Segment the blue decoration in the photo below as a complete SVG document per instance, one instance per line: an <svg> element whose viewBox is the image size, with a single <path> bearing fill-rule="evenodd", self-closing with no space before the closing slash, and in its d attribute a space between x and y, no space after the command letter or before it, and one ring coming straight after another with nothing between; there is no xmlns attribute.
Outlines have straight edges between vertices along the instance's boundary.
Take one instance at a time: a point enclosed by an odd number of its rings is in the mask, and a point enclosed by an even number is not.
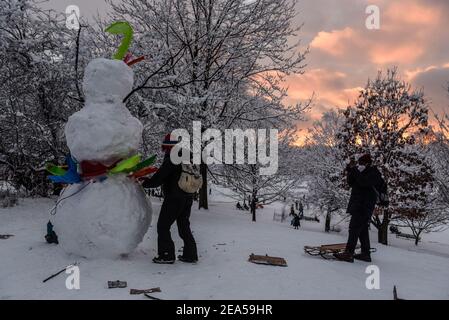
<svg viewBox="0 0 449 320"><path fill-rule="evenodd" d="M57 183L70 184L74 184L82 182L82 180L77 170L77 164L71 156L72 155L68 155L66 158L66 162L68 166L68 170L67 171L64 175L60 176L49 176L49 178L52 182Z"/></svg>

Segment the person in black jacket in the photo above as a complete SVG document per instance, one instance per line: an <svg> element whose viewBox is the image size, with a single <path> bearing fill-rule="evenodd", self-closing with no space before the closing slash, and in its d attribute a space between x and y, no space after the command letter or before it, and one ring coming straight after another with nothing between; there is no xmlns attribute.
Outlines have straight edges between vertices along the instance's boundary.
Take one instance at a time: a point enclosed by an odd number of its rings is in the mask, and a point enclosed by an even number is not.
<svg viewBox="0 0 449 320"><path fill-rule="evenodd" d="M377 193L375 188L379 186L384 182L378 169L372 165L372 159L370 155L366 154L359 158L357 166L352 160L346 169L347 175L347 180L349 185L352 189L347 211L351 216L349 227L349 234L346 249L344 253L334 255L338 260L352 262L356 259L364 261L371 262L370 252L369 227L370 222L377 200ZM354 254L358 239L361 244L361 254Z"/></svg>
<svg viewBox="0 0 449 320"><path fill-rule="evenodd" d="M292 218L291 224L294 228L294 229L298 230L301 225L300 224L300 216L297 214L293 213L293 220Z"/></svg>
<svg viewBox="0 0 449 320"><path fill-rule="evenodd" d="M182 262L194 263L198 261L197 249L195 240L190 229L190 218L193 195L183 191L178 187L178 182L182 172L182 166L173 164L170 158L170 153L174 145L178 143L167 135L164 140L162 147L165 153L165 156L162 164L158 171L150 178L144 178L142 185L145 188L156 188L162 185L162 189L164 196L164 200L161 209L157 225L158 239L158 256L153 259L153 263L166 264L173 264L175 261L175 248L174 243L171 237L170 229L174 222L177 221L178 232L184 243L183 254L177 257Z"/></svg>

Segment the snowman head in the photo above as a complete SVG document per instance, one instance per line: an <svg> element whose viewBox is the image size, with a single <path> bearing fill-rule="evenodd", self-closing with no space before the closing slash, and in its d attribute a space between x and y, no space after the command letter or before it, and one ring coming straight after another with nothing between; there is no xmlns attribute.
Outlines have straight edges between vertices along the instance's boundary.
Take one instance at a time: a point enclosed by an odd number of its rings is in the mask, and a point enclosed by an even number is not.
<svg viewBox="0 0 449 320"><path fill-rule="evenodd" d="M87 101L98 102L115 102L122 101L132 89L133 85L133 71L126 63L120 60L114 60L102 58L98 58L91 61L86 67L83 82L83 90Z"/></svg>

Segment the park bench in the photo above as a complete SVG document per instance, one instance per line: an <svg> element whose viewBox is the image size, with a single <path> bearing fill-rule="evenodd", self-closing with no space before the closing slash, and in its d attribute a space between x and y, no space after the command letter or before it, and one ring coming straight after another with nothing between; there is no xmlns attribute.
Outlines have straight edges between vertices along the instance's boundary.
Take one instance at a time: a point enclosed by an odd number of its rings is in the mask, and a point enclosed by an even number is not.
<svg viewBox="0 0 449 320"><path fill-rule="evenodd" d="M401 238L411 240L416 240L416 236L412 234L409 234L403 233L399 230L398 226L394 225L390 226L390 232L391 232L396 235L396 238ZM420 236L418 239L418 242L422 241L421 240Z"/></svg>
<svg viewBox="0 0 449 320"><path fill-rule="evenodd" d="M400 233L396 233L396 236L397 238L401 238L411 240L416 240L416 236L415 235L403 233L399 232ZM421 238L418 238L418 242L421 241Z"/></svg>
<svg viewBox="0 0 449 320"><path fill-rule="evenodd" d="M311 217L303 215L301 216L301 220L303 220L313 222L317 222L319 223L320 221L317 216Z"/></svg>

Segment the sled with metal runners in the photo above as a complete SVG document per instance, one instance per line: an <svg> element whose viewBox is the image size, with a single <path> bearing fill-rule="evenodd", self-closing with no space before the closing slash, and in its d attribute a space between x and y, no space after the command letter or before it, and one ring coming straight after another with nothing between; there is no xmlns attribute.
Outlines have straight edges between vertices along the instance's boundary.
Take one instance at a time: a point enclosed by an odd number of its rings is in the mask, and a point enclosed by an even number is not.
<svg viewBox="0 0 449 320"><path fill-rule="evenodd" d="M304 252L312 256L320 256L325 259L328 260L335 260L334 254L339 253L343 253L346 249L346 243L342 243L338 244L332 244L317 246L304 246Z"/></svg>

